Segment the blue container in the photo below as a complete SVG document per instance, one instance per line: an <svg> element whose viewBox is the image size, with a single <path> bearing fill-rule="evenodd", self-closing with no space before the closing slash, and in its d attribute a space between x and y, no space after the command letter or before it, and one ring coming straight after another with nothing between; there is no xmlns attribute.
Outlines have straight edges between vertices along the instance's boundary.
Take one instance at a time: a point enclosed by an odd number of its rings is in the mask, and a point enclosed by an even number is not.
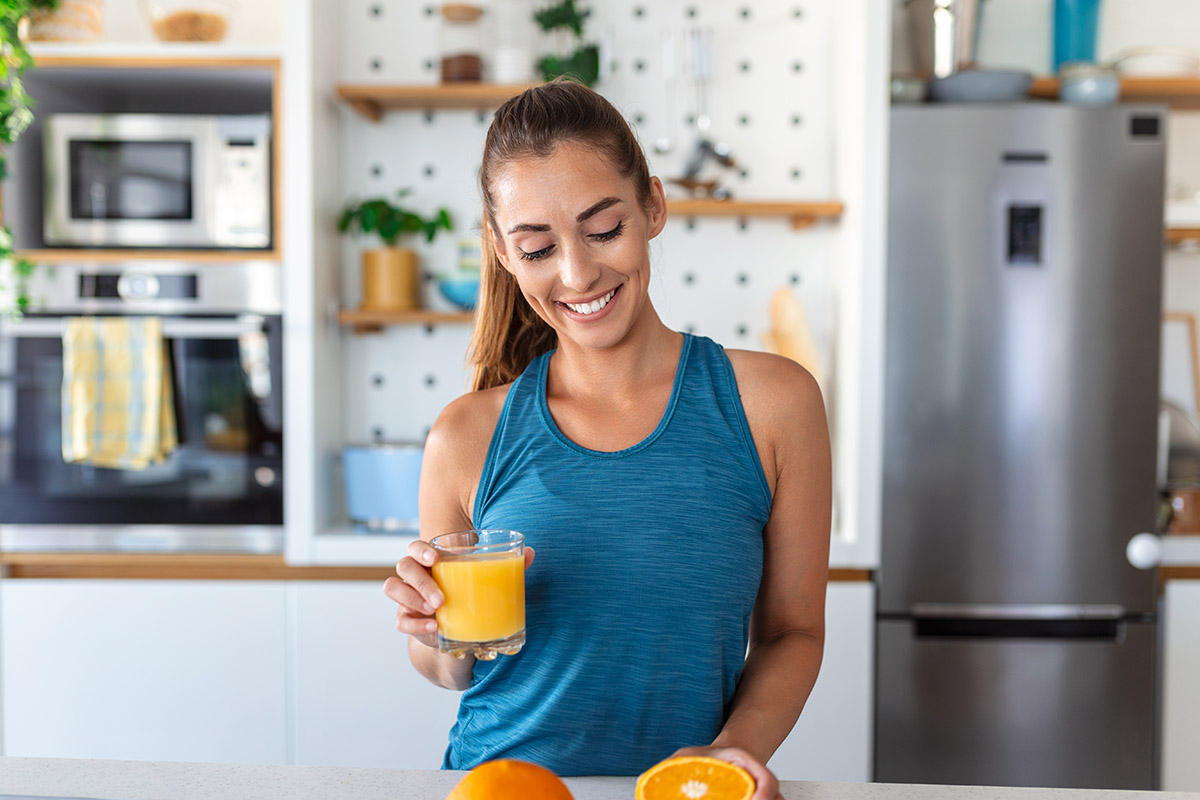
<svg viewBox="0 0 1200 800"><path fill-rule="evenodd" d="M352 527L357 533L415 534L419 527L418 516L418 488L423 450L419 444L378 444L346 447L342 455L346 504Z"/></svg>
<svg viewBox="0 0 1200 800"><path fill-rule="evenodd" d="M1055 71L1059 70L1063 64L1070 62L1094 62L1096 58L1096 47L1101 0L1055 0L1054 9L1054 43L1053 54Z"/></svg>

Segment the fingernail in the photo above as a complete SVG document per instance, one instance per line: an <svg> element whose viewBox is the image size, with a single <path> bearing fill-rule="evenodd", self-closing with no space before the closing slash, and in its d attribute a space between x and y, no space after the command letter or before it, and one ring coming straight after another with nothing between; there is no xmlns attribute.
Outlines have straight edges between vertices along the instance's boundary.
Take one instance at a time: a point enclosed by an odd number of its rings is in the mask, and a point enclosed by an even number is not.
<svg viewBox="0 0 1200 800"><path fill-rule="evenodd" d="M434 612L434 608L427 602L423 604L423 609L424 613L428 614L432 614Z"/></svg>
<svg viewBox="0 0 1200 800"><path fill-rule="evenodd" d="M437 630L437 625L436 621L429 621L426 625L426 630L429 632L433 632Z"/></svg>
<svg viewBox="0 0 1200 800"><path fill-rule="evenodd" d="M422 553L421 558L422 562L428 565L432 564L434 560L434 555L431 551L426 551Z"/></svg>
<svg viewBox="0 0 1200 800"><path fill-rule="evenodd" d="M435 592L429 597L429 603L435 608L439 607L444 604L444 599L441 593Z"/></svg>

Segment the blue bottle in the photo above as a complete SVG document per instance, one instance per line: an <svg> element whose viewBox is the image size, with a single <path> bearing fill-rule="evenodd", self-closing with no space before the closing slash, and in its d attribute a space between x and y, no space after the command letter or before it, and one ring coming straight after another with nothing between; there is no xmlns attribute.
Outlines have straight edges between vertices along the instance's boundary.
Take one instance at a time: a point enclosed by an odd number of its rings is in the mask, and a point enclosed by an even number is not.
<svg viewBox="0 0 1200 800"><path fill-rule="evenodd" d="M1101 0L1054 0L1054 44L1053 53L1055 72L1059 70L1064 63L1075 61L1094 62L1096 57L1096 46Z"/></svg>

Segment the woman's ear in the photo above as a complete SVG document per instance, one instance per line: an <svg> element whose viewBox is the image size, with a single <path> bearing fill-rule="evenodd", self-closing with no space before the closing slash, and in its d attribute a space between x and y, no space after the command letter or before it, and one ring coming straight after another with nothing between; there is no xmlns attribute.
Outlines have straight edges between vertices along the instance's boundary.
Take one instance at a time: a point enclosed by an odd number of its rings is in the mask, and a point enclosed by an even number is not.
<svg viewBox="0 0 1200 800"><path fill-rule="evenodd" d="M648 238L653 239L664 229L667 216L665 194L661 180L656 176L650 176L650 203L648 209Z"/></svg>

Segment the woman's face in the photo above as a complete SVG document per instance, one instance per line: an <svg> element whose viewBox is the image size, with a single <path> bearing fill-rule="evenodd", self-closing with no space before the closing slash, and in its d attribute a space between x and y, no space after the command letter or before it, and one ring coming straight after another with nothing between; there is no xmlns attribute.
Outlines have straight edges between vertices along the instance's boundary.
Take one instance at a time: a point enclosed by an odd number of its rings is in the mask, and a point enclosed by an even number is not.
<svg viewBox="0 0 1200 800"><path fill-rule="evenodd" d="M492 232L500 262L516 279L526 300L559 335L588 347L608 347L620 342L648 308L650 264L648 242L662 231L666 216L663 190L658 178L652 178L651 208L647 210L638 199L634 182L622 176L606 157L582 144L567 142L559 145L549 157L528 157L507 164L495 172L492 185L497 229Z"/></svg>

